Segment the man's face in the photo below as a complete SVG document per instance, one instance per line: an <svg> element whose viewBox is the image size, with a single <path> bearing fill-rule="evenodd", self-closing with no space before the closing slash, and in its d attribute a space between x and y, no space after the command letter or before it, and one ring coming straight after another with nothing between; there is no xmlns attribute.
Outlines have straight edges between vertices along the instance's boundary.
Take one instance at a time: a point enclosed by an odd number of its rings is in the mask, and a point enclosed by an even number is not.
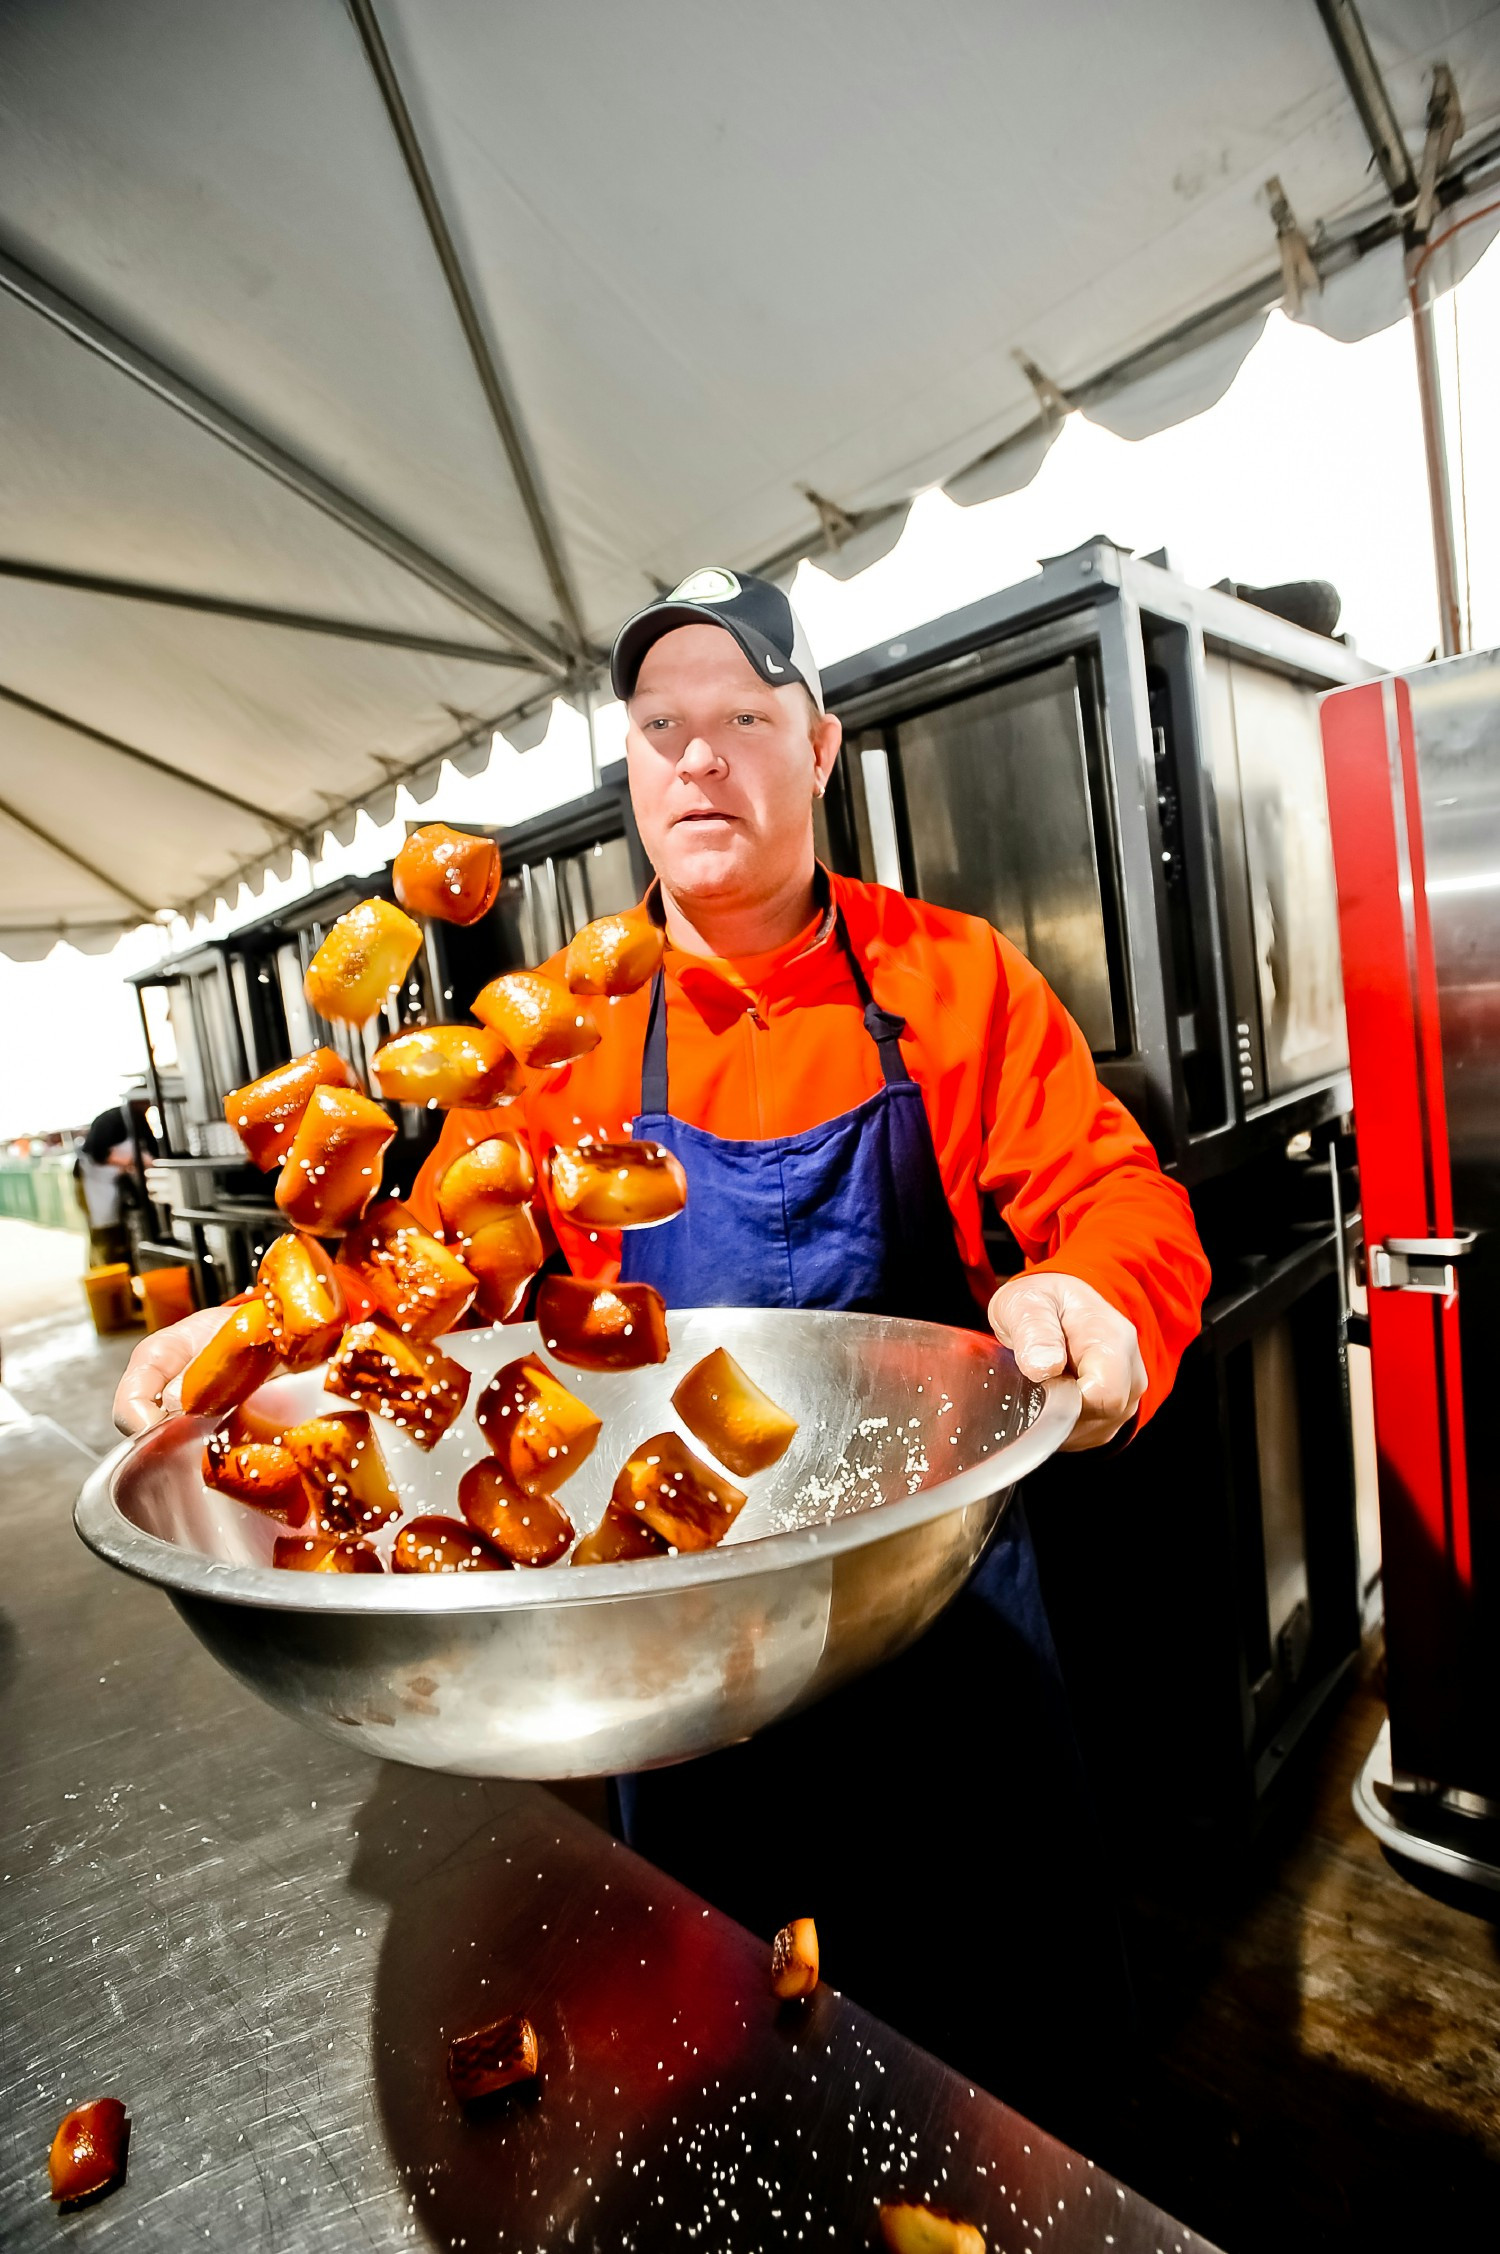
<svg viewBox="0 0 1500 2254"><path fill-rule="evenodd" d="M645 849L668 891L686 907L695 901L722 906L750 904L777 894L804 869L813 872L811 806L834 764L841 734L839 721L819 715L800 683L775 689L762 681L728 631L706 623L678 627L650 646L628 705L627 765L632 802Z"/></svg>

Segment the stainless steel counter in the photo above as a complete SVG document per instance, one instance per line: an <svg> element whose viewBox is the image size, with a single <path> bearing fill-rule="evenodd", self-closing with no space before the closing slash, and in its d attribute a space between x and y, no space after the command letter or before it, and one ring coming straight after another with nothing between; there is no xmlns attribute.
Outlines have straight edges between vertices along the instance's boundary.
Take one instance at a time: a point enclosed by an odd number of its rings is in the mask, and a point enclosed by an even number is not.
<svg viewBox="0 0 1500 2254"><path fill-rule="evenodd" d="M162 1597L93 1562L72 1533L69 1508L92 1460L53 1425L0 1424L0 1976L0 2242L9 2254L58 2245L180 2250L226 2243L267 2254L420 2247L751 2250L871 2244L876 2201L906 2190L980 2221L992 2254L1113 2248L1120 2254L1187 2254L1204 2243L827 1988L807 2008L776 2007L766 1991L766 1949L538 1788L453 1779L348 1755L264 1709L209 1661ZM60 2225L47 2199L46 2148L66 2106L106 2092L124 2098L134 2118L128 2184ZM511 2008L531 2014L544 2046L542 2094L464 2116L448 2097L442 2067L449 2037Z"/></svg>

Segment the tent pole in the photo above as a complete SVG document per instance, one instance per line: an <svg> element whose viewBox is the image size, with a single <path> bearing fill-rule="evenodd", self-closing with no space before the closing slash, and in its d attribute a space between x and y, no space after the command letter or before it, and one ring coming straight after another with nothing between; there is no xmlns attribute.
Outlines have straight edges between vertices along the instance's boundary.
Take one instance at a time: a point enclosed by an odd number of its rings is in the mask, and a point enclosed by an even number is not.
<svg viewBox="0 0 1500 2254"><path fill-rule="evenodd" d="M1459 569L1436 339L1432 290L1422 249L1409 253L1407 263L1408 295L1418 383L1439 608L1440 645L1443 656L1459 655L1466 646L1458 591Z"/></svg>
<svg viewBox="0 0 1500 2254"><path fill-rule="evenodd" d="M60 856L72 863L138 911L143 921L152 922L157 912L118 879L105 872L7 801L0 799L0 817L26 831Z"/></svg>

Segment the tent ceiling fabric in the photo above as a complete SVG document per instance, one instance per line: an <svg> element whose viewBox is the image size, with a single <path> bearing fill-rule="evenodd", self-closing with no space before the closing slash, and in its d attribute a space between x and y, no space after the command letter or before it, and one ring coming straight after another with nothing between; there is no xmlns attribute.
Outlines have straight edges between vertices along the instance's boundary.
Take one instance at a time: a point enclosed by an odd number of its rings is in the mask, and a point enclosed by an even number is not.
<svg viewBox="0 0 1500 2254"><path fill-rule="evenodd" d="M579 680L576 649L463 334L368 48L377 25L590 644L663 585L706 560L784 568L825 544L816 495L841 531L829 564L847 577L893 545L914 492L942 482L964 503L1014 490L1036 472L1056 427L1022 360L1110 427L1135 436L1200 409L1227 386L1280 289L1266 183L1274 174L1317 253L1386 208L1368 144L1313 0L1140 0L1127 10L1088 0L957 0L938 14L895 0L773 0L737 13L682 0L512 8L465 0L5 0L0 29L0 684L266 811L258 817L0 701L0 806L7 853L0 922L27 953L63 925L97 936L134 912L91 868L162 908L196 902L438 754ZM1363 20L1415 162L1436 62L1454 71L1471 151L1500 128L1500 6L1477 0L1364 0ZM1329 332L1361 335L1400 311L1401 257L1389 248L1328 285ZM309 626L208 613L14 575L31 567L306 616ZM469 658L317 632L318 618L475 651ZM203 400L252 438L226 444Z"/></svg>

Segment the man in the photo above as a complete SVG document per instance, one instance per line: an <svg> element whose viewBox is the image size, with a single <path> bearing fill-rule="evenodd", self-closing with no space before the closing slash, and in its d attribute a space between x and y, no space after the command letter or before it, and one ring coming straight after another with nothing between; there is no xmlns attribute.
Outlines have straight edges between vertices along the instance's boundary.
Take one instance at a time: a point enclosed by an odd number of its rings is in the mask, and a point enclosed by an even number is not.
<svg viewBox="0 0 1500 2254"><path fill-rule="evenodd" d="M785 595L766 581L703 571L626 623L613 651L613 685L628 707L628 779L668 950L652 986L601 1011L605 1037L589 1056L531 1083L521 1103L535 1158L586 1133L646 1135L675 1149L689 1180L686 1212L664 1227L617 1236L548 1218L573 1273L654 1283L669 1305L851 1306L982 1328L987 1319L1031 1378L1077 1373L1084 1403L1071 1447L1100 1448L1149 1417L1169 1387L1209 1280L1186 1200L1127 1113L1099 1086L1084 1040L1034 968L983 922L824 872L814 858L812 807L826 788L841 741L805 637ZM1097 1888L1098 1852L1023 1513L1014 1505L969 1587L913 1651L810 1712L722 1755L618 1782L618 1820L631 1843L767 1935L793 1914L817 1917L831 1979L1008 2096L1058 2112L1076 2081L1081 2033L1122 1990L1112 1908ZM116 1406L125 1430L150 1420L159 1388L193 1342L139 1349ZM412 1199L432 1222L435 1183L453 1156L516 1116L452 1113ZM981 1234L981 1194L993 1195L1024 1254L1025 1271L996 1288Z"/></svg>

